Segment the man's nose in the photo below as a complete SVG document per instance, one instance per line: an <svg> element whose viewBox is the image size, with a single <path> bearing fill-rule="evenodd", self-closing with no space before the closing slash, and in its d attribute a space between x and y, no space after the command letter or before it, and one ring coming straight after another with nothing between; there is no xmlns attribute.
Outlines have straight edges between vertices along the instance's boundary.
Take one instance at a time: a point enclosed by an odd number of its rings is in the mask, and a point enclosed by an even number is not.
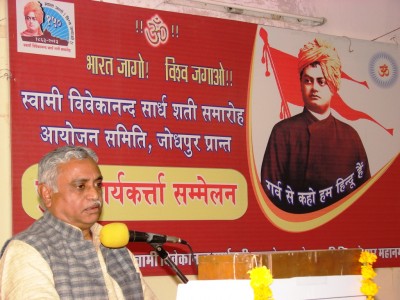
<svg viewBox="0 0 400 300"><path fill-rule="evenodd" d="M87 192L87 196L91 199L100 199L102 195L102 189L96 186L92 185L93 186L88 187Z"/></svg>
<svg viewBox="0 0 400 300"><path fill-rule="evenodd" d="M311 83L311 89L315 91L318 90L318 85L315 81Z"/></svg>

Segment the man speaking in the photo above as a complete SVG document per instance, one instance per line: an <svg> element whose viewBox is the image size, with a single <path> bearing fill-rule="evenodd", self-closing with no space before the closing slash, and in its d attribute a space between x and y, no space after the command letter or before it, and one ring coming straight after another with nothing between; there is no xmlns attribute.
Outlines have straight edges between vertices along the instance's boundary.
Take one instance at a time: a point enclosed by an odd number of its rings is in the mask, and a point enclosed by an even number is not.
<svg viewBox="0 0 400 300"><path fill-rule="evenodd" d="M37 220L26 230L12 237L2 249L0 264L0 299L14 300L27 299L72 299L76 300L125 299L145 300L156 299L144 280L135 257L124 245L114 249L101 245L100 236L102 226L97 223L102 211L102 184L103 178L97 163L98 156L89 148L73 146L64 146L45 155L39 163L38 180L38 192L45 210L43 216Z"/></svg>

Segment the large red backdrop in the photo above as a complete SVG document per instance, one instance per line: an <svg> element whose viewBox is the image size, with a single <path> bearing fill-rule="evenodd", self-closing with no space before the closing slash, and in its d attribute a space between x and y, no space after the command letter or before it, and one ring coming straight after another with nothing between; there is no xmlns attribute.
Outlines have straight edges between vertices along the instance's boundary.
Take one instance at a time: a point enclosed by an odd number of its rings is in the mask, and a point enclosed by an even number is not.
<svg viewBox="0 0 400 300"><path fill-rule="evenodd" d="M400 266L400 246L398 236L400 205L397 189L399 183L399 104L394 101L399 92L398 77L399 56L395 49L384 44L354 41L353 47L363 49L362 55L345 52L347 39L327 36L340 50L347 82L336 109L337 114L357 128L366 147L372 172L370 181L340 202L313 214L298 215L281 212L272 207L259 182L260 158L264 150L272 124L279 121L281 104L285 102L292 115L300 109L298 80L294 71L298 48L313 38L315 34L259 26L252 24L89 1L65 2L40 1L45 14L42 28L47 30L44 36L24 39L19 34L24 30L23 1L9 1L11 86L13 215L13 232L17 233L29 226L42 212L35 192L37 163L44 154L58 146L69 144L89 146L96 151L105 180L103 223L123 221L133 230L153 232L178 236L188 241L196 254L340 248L357 248L370 249L379 255L377 266ZM167 271L155 257L150 245L134 243L128 246L137 254L145 274L163 274ZM164 245L175 261L186 273L195 272L187 247L179 245Z"/></svg>

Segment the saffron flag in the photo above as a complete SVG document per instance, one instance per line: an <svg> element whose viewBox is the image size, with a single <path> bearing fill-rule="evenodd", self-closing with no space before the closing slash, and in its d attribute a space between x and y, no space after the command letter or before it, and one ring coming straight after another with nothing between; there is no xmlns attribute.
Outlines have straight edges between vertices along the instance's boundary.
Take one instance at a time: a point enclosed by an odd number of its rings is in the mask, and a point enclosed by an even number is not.
<svg viewBox="0 0 400 300"><path fill-rule="evenodd" d="M270 67L274 74L282 101L280 115L281 119L290 117L291 116L288 103L298 106L303 106L304 104L302 99L299 75L297 67L297 57L291 55L277 49L270 47L268 39L268 32L263 28L261 28L259 34L264 43L263 50L262 62L266 67L265 76L270 76ZM331 108L343 117L350 121L355 121L361 119L365 119L375 123L384 129L390 134L393 135L393 129L387 129L381 124L369 115L361 111L355 110L348 105L337 92L333 97L331 103ZM361 82L354 79L344 72L342 71L341 78L352 81L357 84L363 85L368 89L368 85L366 81Z"/></svg>

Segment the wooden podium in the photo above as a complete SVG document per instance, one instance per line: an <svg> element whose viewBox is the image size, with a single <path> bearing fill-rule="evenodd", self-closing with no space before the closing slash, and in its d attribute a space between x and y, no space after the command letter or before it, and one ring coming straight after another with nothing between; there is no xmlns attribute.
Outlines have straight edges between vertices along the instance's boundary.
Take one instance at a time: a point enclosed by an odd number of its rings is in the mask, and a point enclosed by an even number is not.
<svg viewBox="0 0 400 300"><path fill-rule="evenodd" d="M242 253L218 255L211 255L199 256L199 265L198 280L223 279L249 279L248 271L257 266L265 266L271 271L273 278L287 278L309 276L351 275L360 275L361 269L361 265L358 261L361 253L361 249L347 249L343 250L324 250L302 251L269 252L261 253Z"/></svg>
<svg viewBox="0 0 400 300"><path fill-rule="evenodd" d="M248 271L257 266L265 266L270 269L274 279L271 288L275 300L333 299L338 300L363 300L367 298L360 292L361 282L361 265L358 261L361 253L360 249L340 250L290 251L281 252L241 253L209 255L199 256L199 268L198 279L178 286L177 300L254 300L254 295L250 283Z"/></svg>

